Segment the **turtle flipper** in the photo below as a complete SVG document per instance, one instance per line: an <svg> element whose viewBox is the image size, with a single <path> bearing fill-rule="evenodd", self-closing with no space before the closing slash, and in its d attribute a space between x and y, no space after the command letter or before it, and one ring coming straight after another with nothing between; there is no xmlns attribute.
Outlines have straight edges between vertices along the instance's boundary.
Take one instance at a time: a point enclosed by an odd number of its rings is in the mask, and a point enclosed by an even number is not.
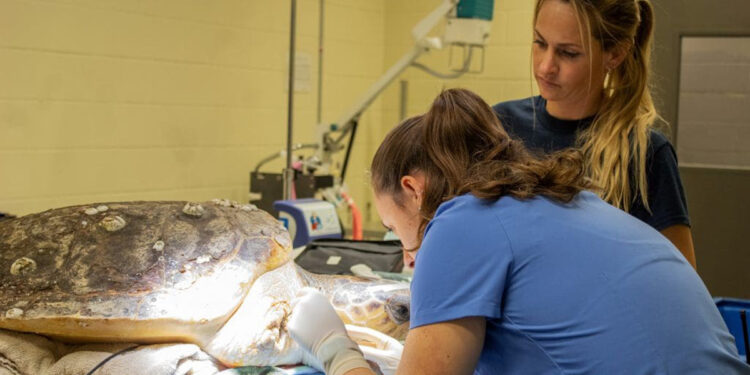
<svg viewBox="0 0 750 375"><path fill-rule="evenodd" d="M207 352L227 365L236 366L258 366L301 363L304 351L293 340L289 335L286 328L287 320L292 311L290 303L302 285L293 264L289 263L265 274L255 281L250 291L239 308L221 329L204 346Z"/></svg>

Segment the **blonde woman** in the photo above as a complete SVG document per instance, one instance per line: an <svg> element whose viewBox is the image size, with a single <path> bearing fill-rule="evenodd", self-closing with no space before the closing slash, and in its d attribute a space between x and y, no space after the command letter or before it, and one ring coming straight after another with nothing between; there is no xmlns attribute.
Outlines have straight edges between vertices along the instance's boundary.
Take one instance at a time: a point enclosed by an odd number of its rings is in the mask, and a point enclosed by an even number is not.
<svg viewBox="0 0 750 375"><path fill-rule="evenodd" d="M695 268L696 263L686 202L673 147L663 135L652 129L657 116L649 89L650 55L653 25L653 9L649 0L537 0L534 14L533 73L539 88L540 96L497 104L493 107L506 130L533 151L548 153L571 147L579 148L584 154L588 175L599 189L600 196L609 203L624 210L658 230L673 243Z"/></svg>

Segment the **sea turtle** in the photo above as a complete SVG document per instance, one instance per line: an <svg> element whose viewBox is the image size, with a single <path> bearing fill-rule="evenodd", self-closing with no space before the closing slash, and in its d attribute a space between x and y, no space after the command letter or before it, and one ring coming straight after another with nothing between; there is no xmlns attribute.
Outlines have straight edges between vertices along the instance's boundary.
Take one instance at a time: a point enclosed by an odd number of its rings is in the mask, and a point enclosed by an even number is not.
<svg viewBox="0 0 750 375"><path fill-rule="evenodd" d="M303 352L288 336L285 325L291 310L289 303L301 287L312 286L326 293L346 323L370 327L397 338L403 338L408 328L409 304L408 287L402 283L342 276L315 275L301 269L291 259L291 240L283 226L269 214L250 205L241 205L225 200L208 202L136 202L108 203L60 208L0 222L0 328L37 333L70 342L193 342L227 366L288 364L301 362Z"/></svg>

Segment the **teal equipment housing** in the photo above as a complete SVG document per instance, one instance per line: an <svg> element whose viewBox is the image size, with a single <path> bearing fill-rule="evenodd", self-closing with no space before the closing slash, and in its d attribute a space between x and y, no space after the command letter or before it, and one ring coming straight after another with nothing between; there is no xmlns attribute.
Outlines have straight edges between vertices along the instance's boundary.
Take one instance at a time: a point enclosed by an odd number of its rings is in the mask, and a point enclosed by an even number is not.
<svg viewBox="0 0 750 375"><path fill-rule="evenodd" d="M457 18L480 19L490 21L493 17L494 0L460 0L457 6L456 14Z"/></svg>

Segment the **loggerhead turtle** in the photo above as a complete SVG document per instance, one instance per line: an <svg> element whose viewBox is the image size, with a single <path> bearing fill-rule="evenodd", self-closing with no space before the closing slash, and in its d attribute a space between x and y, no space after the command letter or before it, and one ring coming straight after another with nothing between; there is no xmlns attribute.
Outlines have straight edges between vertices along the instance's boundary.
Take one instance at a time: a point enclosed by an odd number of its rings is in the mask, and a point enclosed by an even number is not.
<svg viewBox="0 0 750 375"><path fill-rule="evenodd" d="M314 275L301 269L292 260L289 234L275 218L251 205L241 205L225 200L201 203L181 202L124 202L60 208L0 222L0 328L37 333L70 342L193 342L227 366L292 364L301 362L303 352L288 335L285 328L286 320L291 311L289 303L301 287L312 286L327 294L345 323L370 327L397 338L403 338L408 328L409 294L405 284L343 276Z"/></svg>

